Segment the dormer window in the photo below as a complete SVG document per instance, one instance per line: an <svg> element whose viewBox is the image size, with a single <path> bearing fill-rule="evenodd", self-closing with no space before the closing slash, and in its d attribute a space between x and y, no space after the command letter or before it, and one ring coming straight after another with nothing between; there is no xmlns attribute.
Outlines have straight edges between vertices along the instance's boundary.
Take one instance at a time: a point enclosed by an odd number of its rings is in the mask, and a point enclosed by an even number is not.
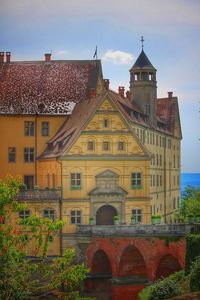
<svg viewBox="0 0 200 300"><path fill-rule="evenodd" d="M104 128L108 128L109 126L109 119L104 119L103 122L103 126Z"/></svg>

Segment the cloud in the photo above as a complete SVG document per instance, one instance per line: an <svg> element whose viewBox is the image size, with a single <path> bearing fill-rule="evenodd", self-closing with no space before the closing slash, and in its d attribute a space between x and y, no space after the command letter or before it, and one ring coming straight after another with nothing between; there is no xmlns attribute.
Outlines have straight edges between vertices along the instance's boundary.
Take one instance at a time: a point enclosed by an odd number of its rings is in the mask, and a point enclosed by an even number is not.
<svg viewBox="0 0 200 300"><path fill-rule="evenodd" d="M57 50L56 52L55 50L54 56L57 57L61 57L65 56L69 54L69 51L67 50Z"/></svg>
<svg viewBox="0 0 200 300"><path fill-rule="evenodd" d="M133 60L134 58L132 54L130 53L125 52L118 50L107 50L105 54L103 55L102 60L105 61L110 62L114 64L121 65L126 64L130 64Z"/></svg>

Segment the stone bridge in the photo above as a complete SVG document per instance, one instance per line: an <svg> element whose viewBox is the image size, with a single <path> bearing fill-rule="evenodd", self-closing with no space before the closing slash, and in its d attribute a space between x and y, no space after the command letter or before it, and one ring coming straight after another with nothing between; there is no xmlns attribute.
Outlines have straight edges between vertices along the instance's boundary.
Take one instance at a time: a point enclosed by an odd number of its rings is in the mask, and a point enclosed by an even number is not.
<svg viewBox="0 0 200 300"><path fill-rule="evenodd" d="M117 300L135 300L139 291L149 283L161 278L169 275L184 268L185 262L185 254L186 246L185 235L194 231L194 227L189 225L179 224L177 225L147 225L119 226L97 226L81 225L77 234L77 241L80 247L85 254L86 262L91 271L90 275L86 283L86 289L88 293L92 293L100 300L108 299Z"/></svg>

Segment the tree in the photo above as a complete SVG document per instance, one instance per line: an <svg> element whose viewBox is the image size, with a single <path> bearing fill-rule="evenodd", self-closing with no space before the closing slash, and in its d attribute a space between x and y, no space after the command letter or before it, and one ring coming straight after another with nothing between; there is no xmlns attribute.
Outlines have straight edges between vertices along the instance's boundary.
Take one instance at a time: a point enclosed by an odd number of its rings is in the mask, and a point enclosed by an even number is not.
<svg viewBox="0 0 200 300"><path fill-rule="evenodd" d="M75 256L75 252L71 250L65 252L63 257L54 260L53 264L48 265L46 259L49 242L51 234L56 233L63 225L63 221L59 220L55 222L48 218L42 218L36 215L32 215L22 222L18 216L18 212L26 209L25 203L19 203L13 199L19 191L20 182L20 178L14 179L9 177L4 181L0 180L0 267L0 300L21 300L26 299L30 296L41 291L49 292L56 288L64 287L62 293L63 299L74 299L78 294L78 290L81 281L85 278L88 271L81 265L74 265L73 260ZM33 263L26 258L28 246L31 242L34 247L34 255L39 258L38 263ZM38 280L34 279L36 274L40 275L40 279L42 286L38 284Z"/></svg>
<svg viewBox="0 0 200 300"><path fill-rule="evenodd" d="M182 200L180 210L178 217L181 218L186 219L188 215L196 216L200 216L200 189L196 189L190 186L187 186L182 196Z"/></svg>

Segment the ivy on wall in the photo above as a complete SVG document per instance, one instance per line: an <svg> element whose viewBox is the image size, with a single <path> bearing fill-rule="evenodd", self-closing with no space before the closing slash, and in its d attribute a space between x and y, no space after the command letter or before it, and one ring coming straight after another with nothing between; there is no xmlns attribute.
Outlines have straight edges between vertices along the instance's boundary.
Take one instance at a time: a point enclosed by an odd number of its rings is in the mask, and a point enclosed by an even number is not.
<svg viewBox="0 0 200 300"><path fill-rule="evenodd" d="M194 262L198 255L199 257L200 255L200 234L188 234L186 238L186 256L185 271L187 275L190 271L191 266L193 262Z"/></svg>

